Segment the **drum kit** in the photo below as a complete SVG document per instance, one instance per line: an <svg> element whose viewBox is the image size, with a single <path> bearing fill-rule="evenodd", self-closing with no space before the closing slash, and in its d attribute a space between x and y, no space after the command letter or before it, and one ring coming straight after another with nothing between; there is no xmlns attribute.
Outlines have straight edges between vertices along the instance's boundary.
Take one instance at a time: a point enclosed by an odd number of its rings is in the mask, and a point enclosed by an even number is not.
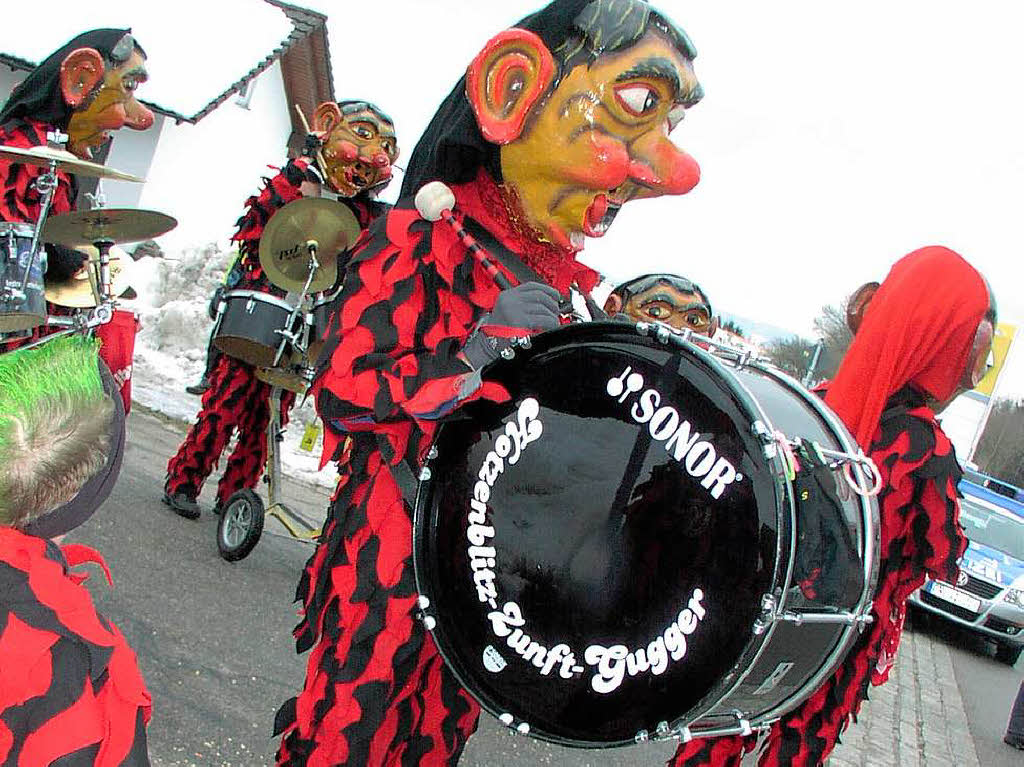
<svg viewBox="0 0 1024 767"><path fill-rule="evenodd" d="M41 196L40 216L35 223L0 222L0 336L14 339L44 324L65 328L25 346L35 346L69 333L88 332L110 321L114 314L117 299L130 289L128 275L130 257L116 245L158 237L178 225L174 218L155 211L130 208L104 208L102 192L94 197L97 208L50 216L51 202L58 183L58 171L87 177L141 183L144 179L103 165L83 160L62 149L40 146L28 149L0 145L0 159L39 166L47 169L34 183ZM83 268L66 283L45 283L46 257L43 242L79 249L88 256ZM73 310L69 315L51 316L48 303Z"/></svg>
<svg viewBox="0 0 1024 767"><path fill-rule="evenodd" d="M284 390L302 395L307 392L327 328L329 309L337 294L332 292L338 277L338 257L355 243L361 230L353 211L343 203L329 199L308 197L292 201L274 213L262 232L258 254L260 265L272 284L289 293L284 299L259 291L239 289L224 292L218 307L212 342L221 351L256 368L255 377L271 385L267 475L269 506L265 508L258 494L247 488L234 493L223 507L216 539L221 556L231 562L246 557L260 540L266 515L279 520L292 538L314 543L320 531L281 501L280 402Z"/></svg>

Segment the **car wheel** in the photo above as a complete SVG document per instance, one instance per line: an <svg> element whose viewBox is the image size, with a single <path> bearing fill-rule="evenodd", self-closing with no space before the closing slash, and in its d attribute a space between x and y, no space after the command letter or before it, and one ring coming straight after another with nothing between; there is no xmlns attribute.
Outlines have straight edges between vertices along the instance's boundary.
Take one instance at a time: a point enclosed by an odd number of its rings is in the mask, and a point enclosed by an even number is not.
<svg viewBox="0 0 1024 767"><path fill-rule="evenodd" d="M217 542L220 555L226 560L232 562L240 560L247 556L257 544L262 534L264 523L264 506L259 496L250 489L243 489L232 494L225 505L220 516L217 533Z"/></svg>
<svg viewBox="0 0 1024 767"><path fill-rule="evenodd" d="M999 661L1011 666L1015 665L1024 647L1024 646L1014 645L997 644L995 657Z"/></svg>

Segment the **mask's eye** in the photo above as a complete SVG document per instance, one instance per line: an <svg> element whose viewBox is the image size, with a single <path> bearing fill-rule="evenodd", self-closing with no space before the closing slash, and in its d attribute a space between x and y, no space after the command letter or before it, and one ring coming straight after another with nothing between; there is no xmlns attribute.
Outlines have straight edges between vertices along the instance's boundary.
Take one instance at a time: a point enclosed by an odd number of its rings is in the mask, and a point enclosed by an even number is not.
<svg viewBox="0 0 1024 767"><path fill-rule="evenodd" d="M686 324L692 328L697 329L702 329L708 326L708 317L701 312L688 312L685 318Z"/></svg>
<svg viewBox="0 0 1024 767"><path fill-rule="evenodd" d="M375 131L364 123L354 123L351 127L353 133L360 138L366 140L372 139L375 135Z"/></svg>
<svg viewBox="0 0 1024 767"><path fill-rule="evenodd" d="M684 119L686 108L682 105L676 105L668 112L668 123L669 131L673 130Z"/></svg>
<svg viewBox="0 0 1024 767"><path fill-rule="evenodd" d="M629 85L616 89L615 93L620 103L631 115L639 117L644 115L656 108L659 102L659 97L656 91L644 85Z"/></svg>
<svg viewBox="0 0 1024 767"><path fill-rule="evenodd" d="M663 319L668 317L670 313L668 309L664 306L656 304L644 308L647 315L654 319Z"/></svg>

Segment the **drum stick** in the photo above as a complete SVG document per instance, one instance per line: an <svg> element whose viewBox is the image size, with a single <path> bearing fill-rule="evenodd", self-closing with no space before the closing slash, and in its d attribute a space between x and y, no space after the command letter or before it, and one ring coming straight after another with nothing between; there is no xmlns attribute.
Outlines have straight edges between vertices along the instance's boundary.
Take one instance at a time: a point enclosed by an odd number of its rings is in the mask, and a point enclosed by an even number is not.
<svg viewBox="0 0 1024 767"><path fill-rule="evenodd" d="M452 215L455 202L454 194L448 186L438 180L422 186L415 196L414 201L418 213L426 220L433 222L444 220L453 230L472 255L492 278L500 290L506 290L512 287L511 283L497 268L487 250L476 241Z"/></svg>
<svg viewBox="0 0 1024 767"><path fill-rule="evenodd" d="M322 152L322 148L317 147L315 161L317 162L318 168L325 181L327 180L326 165L325 159ZM302 124L303 128L307 135L312 135L308 122L300 105L296 102L293 106Z"/></svg>

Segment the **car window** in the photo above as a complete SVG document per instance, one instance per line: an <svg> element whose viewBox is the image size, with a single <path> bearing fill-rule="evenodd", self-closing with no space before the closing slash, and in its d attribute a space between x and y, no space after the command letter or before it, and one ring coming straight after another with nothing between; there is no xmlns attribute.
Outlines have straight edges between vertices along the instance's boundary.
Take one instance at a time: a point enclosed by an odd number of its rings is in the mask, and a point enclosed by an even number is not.
<svg viewBox="0 0 1024 767"><path fill-rule="evenodd" d="M960 521L966 535L972 541L996 549L1018 560L1024 561L1024 520L1012 518L991 511L966 499L961 500Z"/></svg>

